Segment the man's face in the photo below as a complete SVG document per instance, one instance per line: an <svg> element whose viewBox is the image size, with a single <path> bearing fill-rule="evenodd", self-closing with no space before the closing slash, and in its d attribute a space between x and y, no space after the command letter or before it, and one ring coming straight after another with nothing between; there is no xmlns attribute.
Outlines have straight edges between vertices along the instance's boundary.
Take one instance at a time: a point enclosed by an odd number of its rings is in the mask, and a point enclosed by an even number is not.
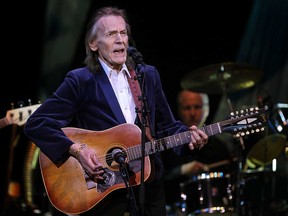
<svg viewBox="0 0 288 216"><path fill-rule="evenodd" d="M183 91L180 96L179 94L178 103L178 110L179 116L184 123L188 126L196 125L197 127L200 123L204 115L203 102L202 98L200 94L188 91Z"/></svg>
<svg viewBox="0 0 288 216"><path fill-rule="evenodd" d="M98 28L97 37L94 42L90 44L90 48L94 51L98 50L99 58L102 60L111 68L117 70L121 69L122 65L126 62L127 55L128 41L128 34L126 28L126 24L123 18L119 16L107 16L101 18L98 22Z"/></svg>

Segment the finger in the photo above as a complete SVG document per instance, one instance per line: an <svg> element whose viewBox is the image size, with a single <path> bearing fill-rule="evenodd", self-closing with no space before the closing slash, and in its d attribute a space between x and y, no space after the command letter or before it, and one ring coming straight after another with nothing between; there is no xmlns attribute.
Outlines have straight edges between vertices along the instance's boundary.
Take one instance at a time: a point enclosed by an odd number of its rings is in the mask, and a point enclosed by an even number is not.
<svg viewBox="0 0 288 216"><path fill-rule="evenodd" d="M193 124L190 128L190 130L191 130L194 131L192 130L196 131L199 129L194 125Z"/></svg>
<svg viewBox="0 0 288 216"><path fill-rule="evenodd" d="M208 140L208 136L207 135L204 131L200 130L196 131L199 133L197 134L203 138L201 139Z"/></svg>
<svg viewBox="0 0 288 216"><path fill-rule="evenodd" d="M94 177L94 181L100 180L104 180L103 176L101 175L95 175Z"/></svg>
<svg viewBox="0 0 288 216"><path fill-rule="evenodd" d="M196 141L192 143L197 143L198 142L202 139L198 133L198 131L197 130L193 130L191 131L192 137L193 138L195 139L193 140L192 138L192 142L193 141Z"/></svg>
<svg viewBox="0 0 288 216"><path fill-rule="evenodd" d="M92 173L93 176L97 176L98 174L98 176L103 174L105 171L104 172L103 168L98 168L94 169L94 171Z"/></svg>
<svg viewBox="0 0 288 216"><path fill-rule="evenodd" d="M193 150L194 148L194 146L192 142L191 141L188 145L190 150Z"/></svg>

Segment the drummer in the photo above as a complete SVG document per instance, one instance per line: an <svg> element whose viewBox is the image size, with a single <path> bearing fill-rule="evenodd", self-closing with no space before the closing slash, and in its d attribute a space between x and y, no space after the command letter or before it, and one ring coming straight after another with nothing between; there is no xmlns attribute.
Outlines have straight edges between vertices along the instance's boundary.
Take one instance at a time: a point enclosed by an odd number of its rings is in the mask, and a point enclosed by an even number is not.
<svg viewBox="0 0 288 216"><path fill-rule="evenodd" d="M175 205L180 199L180 190L179 183L188 180L191 175L195 175L199 173L219 170L227 172L227 166L223 166L210 169L208 164L223 160L233 158L232 143L224 143L217 138L217 136L209 137L209 141L204 148L201 149L197 158L192 156L190 159L183 158L176 155L170 150L162 152L165 169L164 178L164 184L166 188L166 201L167 205ZM178 93L177 100L177 106L178 116L187 126L196 125L200 128L204 125L209 114L209 98L207 94L195 92L188 90L182 90Z"/></svg>

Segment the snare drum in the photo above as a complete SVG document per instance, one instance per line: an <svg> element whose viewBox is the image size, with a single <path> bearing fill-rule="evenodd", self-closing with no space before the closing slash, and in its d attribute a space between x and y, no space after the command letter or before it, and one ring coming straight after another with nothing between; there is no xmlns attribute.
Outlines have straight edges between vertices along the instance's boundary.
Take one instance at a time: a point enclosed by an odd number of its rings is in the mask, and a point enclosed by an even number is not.
<svg viewBox="0 0 288 216"><path fill-rule="evenodd" d="M208 173L203 173L193 177L186 182L180 184L181 192L181 197L185 203L186 209L186 215L210 214L211 213L215 214L217 213L221 214L227 212L233 212L234 210L232 201L233 197L231 179L229 175L225 175L221 172L212 172Z"/></svg>

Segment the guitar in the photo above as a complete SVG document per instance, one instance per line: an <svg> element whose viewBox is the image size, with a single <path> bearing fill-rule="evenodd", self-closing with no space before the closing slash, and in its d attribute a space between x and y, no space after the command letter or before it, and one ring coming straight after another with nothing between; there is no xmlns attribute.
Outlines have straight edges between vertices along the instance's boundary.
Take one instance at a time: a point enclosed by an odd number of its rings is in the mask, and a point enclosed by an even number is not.
<svg viewBox="0 0 288 216"><path fill-rule="evenodd" d="M7 111L5 117L0 119L0 129L12 124L15 124L21 126L25 124L27 120L30 116L41 104L34 104L36 105L32 105L13 109ZM7 176L8 183L9 185L7 186L9 189L5 195L19 199L22 190L19 182L14 181L10 179L11 177L14 164L13 157L14 159L14 148L19 139L19 135L20 134L16 135L15 139L10 145ZM26 162L25 160L24 169L24 174L26 201L30 201L33 194L32 191L32 186L28 184L30 184L32 177L31 165L32 163L28 157ZM35 146L32 143L28 145ZM34 148L32 149L36 149L38 148ZM29 149L29 153L30 155L30 151Z"/></svg>
<svg viewBox="0 0 288 216"><path fill-rule="evenodd" d="M26 122L28 118L41 104L37 104L33 105L9 110L6 112L6 116L4 118L0 119L0 129L7 126L11 124L16 124L20 126L24 125Z"/></svg>
<svg viewBox="0 0 288 216"><path fill-rule="evenodd" d="M98 158L103 165L105 172L105 180L97 182L88 176L78 161L73 157L69 157L62 165L57 166L42 152L40 152L39 161L42 177L47 194L53 206L60 211L69 214L79 214L89 210L104 199L107 195L116 190L126 187L117 163L113 159L113 149L121 150L126 158L128 167L130 172L129 177L130 185L135 186L140 184L141 164L141 131L136 125L125 123L103 131L95 131L71 127L61 128L64 132L73 142L84 143L95 151ZM266 108L260 109L256 108L251 109L231 115L231 119L205 126L201 128L209 137L220 133L227 132L239 137L263 130L267 119ZM186 131L181 133L164 138L147 142L145 144L145 154L144 181L147 181L151 173L150 160L148 156L154 153L159 152L185 144L189 143L191 139L190 131Z"/></svg>

